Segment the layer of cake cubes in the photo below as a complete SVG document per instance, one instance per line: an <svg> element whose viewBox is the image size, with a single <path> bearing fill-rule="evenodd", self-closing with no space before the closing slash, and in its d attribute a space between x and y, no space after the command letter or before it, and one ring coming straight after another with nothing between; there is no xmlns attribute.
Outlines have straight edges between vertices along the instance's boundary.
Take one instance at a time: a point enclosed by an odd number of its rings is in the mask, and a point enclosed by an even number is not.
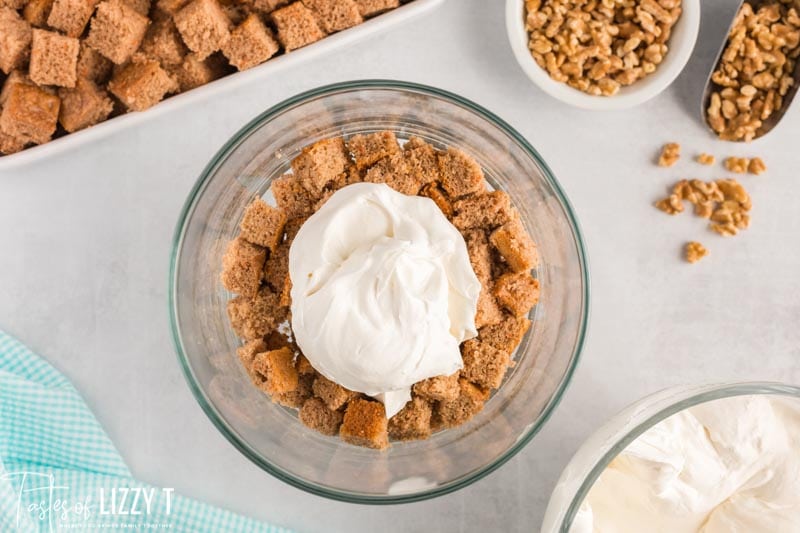
<svg viewBox="0 0 800 533"><path fill-rule="evenodd" d="M323 140L308 146L291 163L291 171L270 184L275 206L257 198L245 209L238 237L229 243L224 256L220 283L236 296L227 304L232 329L244 342L237 355L254 385L279 404L298 410L301 423L326 435L336 435L350 444L379 449L386 448L392 440L427 439L433 432L463 424L480 412L493 390L501 386L509 368L514 364L512 356L531 325L528 315L539 299L539 281L531 275L538 262L536 247L505 191L488 191L480 164L456 147L440 150L414 136L401 145L392 132L383 131ZM463 370L452 375L434 377L415 384L410 402L388 421L381 402L344 388L317 372L293 341L288 323L291 282L288 266L289 248L299 228L337 189L361 181L384 183L403 193L424 196L434 201L465 238L472 266L482 285L476 318L479 336L462 344Z"/></svg>
<svg viewBox="0 0 800 533"><path fill-rule="evenodd" d="M402 0L0 0L0 84L4 96L0 105L0 155L6 155L97 124L122 113L146 110L169 96L188 91L227 75L255 67L276 56L301 48L399 6Z"/></svg>

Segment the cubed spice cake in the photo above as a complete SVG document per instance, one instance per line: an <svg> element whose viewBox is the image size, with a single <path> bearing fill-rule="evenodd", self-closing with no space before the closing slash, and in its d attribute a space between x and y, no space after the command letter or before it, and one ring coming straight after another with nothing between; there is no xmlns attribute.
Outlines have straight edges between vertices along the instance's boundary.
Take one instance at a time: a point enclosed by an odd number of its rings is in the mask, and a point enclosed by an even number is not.
<svg viewBox="0 0 800 533"><path fill-rule="evenodd" d="M327 436L337 435L347 443L377 449L387 448L390 439L400 441L428 438L433 432L463 424L480 412L494 389L499 388L513 363L513 355L532 323L527 315L539 298L539 282L530 272L539 263L535 245L525 228L520 214L504 191L488 191L481 166L472 158L456 148L439 150L419 137L400 143L393 132L381 131L320 140L304 148L291 162L291 171L271 182L272 205L257 197L244 211L238 236L227 246L220 276L222 285L236 296L229 301L228 311L233 331L245 341L237 356L255 385L279 405L299 410L299 420L306 426ZM287 319L291 303L289 257L292 241L304 222L338 189L360 181L384 183L401 193L429 197L463 235L472 268L482 286L475 319L478 336L461 344L463 368L451 375L431 377L413 385L411 400L388 421L383 404L344 387L318 372L287 333L292 327ZM305 2L318 18L325 12L324 2Z"/></svg>
<svg viewBox="0 0 800 533"><path fill-rule="evenodd" d="M368 18L399 6L398 1L314 0L0 0L0 64L2 91L8 96L10 86L23 77L29 85L40 90L19 91L14 101L15 105L24 94L35 105L28 110L13 108L5 115L5 129L0 129L0 157L94 125L122 113L145 110L173 94L188 91L238 71L254 68L274 57L318 41L328 35L354 27ZM328 198L319 193L333 181L337 188L364 179L359 170L349 164L347 170L335 172L341 165L328 157L350 160L342 139L333 139L330 145L322 145L302 163L312 165L300 183L311 191L309 202L302 202L293 182L283 192L293 198L294 207L309 214ZM433 151L422 142L420 150L410 141L404 158L387 159L369 178L403 188L406 192L416 194L419 188L434 183L439 168ZM406 170L401 179L386 173L398 165ZM61 128L50 131L53 115ZM375 163L385 155L373 154ZM319 165L329 165L327 173Z"/></svg>

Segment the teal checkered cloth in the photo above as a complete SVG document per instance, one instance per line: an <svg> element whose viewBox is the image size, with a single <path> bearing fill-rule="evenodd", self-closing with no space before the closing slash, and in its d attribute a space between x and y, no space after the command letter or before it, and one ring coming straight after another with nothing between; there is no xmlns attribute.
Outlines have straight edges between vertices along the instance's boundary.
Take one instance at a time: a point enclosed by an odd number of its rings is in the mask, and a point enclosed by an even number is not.
<svg viewBox="0 0 800 533"><path fill-rule="evenodd" d="M58 371L7 334L0 332L0 532L94 531L107 529L160 530L179 532L257 532L282 533L287 531L176 495L169 489L159 489L134 480L118 452L73 386Z"/></svg>

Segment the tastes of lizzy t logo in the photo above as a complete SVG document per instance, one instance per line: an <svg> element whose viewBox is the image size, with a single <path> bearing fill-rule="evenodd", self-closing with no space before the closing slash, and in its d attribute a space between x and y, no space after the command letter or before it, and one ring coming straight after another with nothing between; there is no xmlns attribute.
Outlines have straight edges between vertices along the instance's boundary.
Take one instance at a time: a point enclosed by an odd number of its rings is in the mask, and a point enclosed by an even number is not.
<svg viewBox="0 0 800 533"><path fill-rule="evenodd" d="M58 482L52 474L29 472L0 472L0 482L10 482L16 497L16 507L7 506L15 513L14 521L17 530L22 531L32 524L38 531L54 532L59 530L128 529L139 530L170 529L169 517L172 511L173 488L158 489L149 487L99 487L88 490L79 498L70 497L70 486Z"/></svg>

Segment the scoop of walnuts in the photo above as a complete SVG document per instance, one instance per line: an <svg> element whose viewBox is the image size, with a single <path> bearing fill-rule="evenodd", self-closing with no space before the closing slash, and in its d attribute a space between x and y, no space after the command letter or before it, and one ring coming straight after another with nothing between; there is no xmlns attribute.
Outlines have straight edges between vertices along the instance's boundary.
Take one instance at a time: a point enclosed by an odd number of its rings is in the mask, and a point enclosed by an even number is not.
<svg viewBox="0 0 800 533"><path fill-rule="evenodd" d="M783 100L794 83L793 75L800 50L800 3L794 0L777 0L760 6L755 12L750 3L745 2L736 17L729 35L727 46L712 77L715 89L711 94L707 109L707 122L721 139L733 141L750 141L758 134L763 125L783 104Z"/></svg>
<svg viewBox="0 0 800 533"><path fill-rule="evenodd" d="M681 0L526 0L526 27L530 36L529 47L535 60L553 79L590 94L609 96L617 93L621 87L629 85L655 71L668 51L668 41L673 27L681 13Z"/></svg>

